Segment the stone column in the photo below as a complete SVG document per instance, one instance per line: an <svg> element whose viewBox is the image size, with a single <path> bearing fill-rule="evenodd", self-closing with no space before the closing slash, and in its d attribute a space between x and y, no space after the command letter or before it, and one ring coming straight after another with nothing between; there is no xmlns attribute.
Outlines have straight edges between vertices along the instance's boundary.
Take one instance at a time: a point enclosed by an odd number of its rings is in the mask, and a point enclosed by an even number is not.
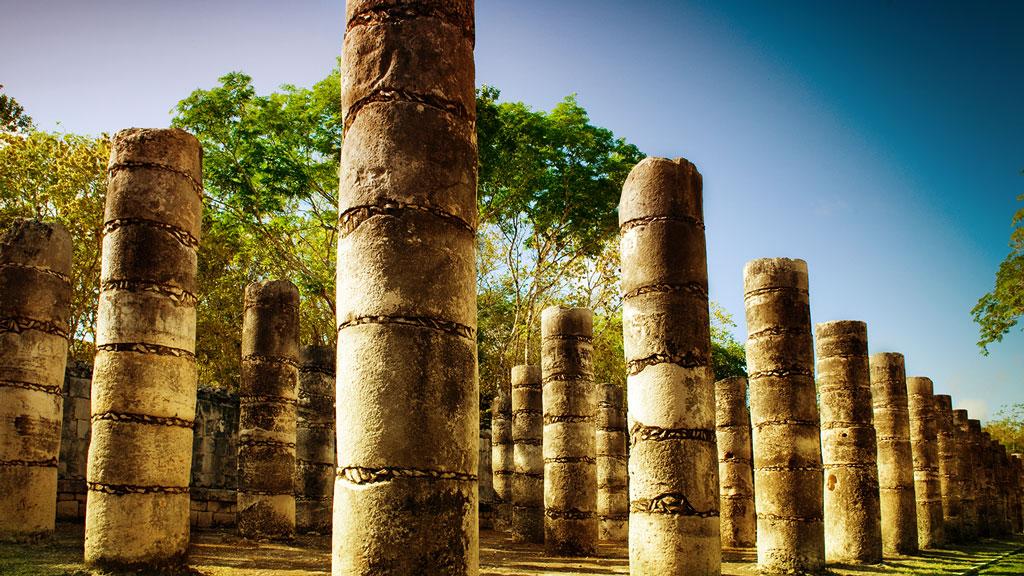
<svg viewBox="0 0 1024 576"><path fill-rule="evenodd" d="M295 521L297 531L329 535L331 527L336 458L335 437L335 370L336 352L334 346L303 346L299 354L298 397L296 435Z"/></svg>
<svg viewBox="0 0 1024 576"><path fill-rule="evenodd" d="M719 574L721 564L717 453L715 433L714 377L710 362L710 328L708 312L706 251L703 218L701 175L693 164L684 159L646 158L633 168L624 185L619 207L623 304L623 323L630 434L630 508L629 531L630 565L632 574Z"/></svg>
<svg viewBox="0 0 1024 576"><path fill-rule="evenodd" d="M511 408L512 412L513 472L511 487L511 504L510 531L514 540L523 542L544 543L544 503L543 410L541 368L536 366L519 365L512 368L511 377L512 385Z"/></svg>
<svg viewBox="0 0 1024 576"><path fill-rule="evenodd" d="M294 477L296 466L299 306L299 295L296 287L286 279L249 284L246 289L242 335L242 373L239 392L240 414L238 449L238 477L237 520L239 533L245 538L288 538L294 534L296 527L296 507Z"/></svg>
<svg viewBox="0 0 1024 576"><path fill-rule="evenodd" d="M753 428L755 499L757 511L757 543L759 568L763 573L776 574L799 572L816 574L824 571L823 475L820 445L820 425L814 378L814 356L810 320L807 264L802 260L780 258L755 260L745 265L744 276L746 315L748 328L747 361L750 383L750 406Z"/></svg>
<svg viewBox="0 0 1024 576"><path fill-rule="evenodd" d="M904 357L898 353L880 353L870 356L871 384L874 423L878 448L877 452L883 548L885 555L906 555L918 552L917 529L917 518L907 390Z"/></svg>
<svg viewBox="0 0 1024 576"><path fill-rule="evenodd" d="M494 529L494 493L492 462L492 451L491 442L492 432L490 428L481 428L479 439L478 487L479 503L479 529Z"/></svg>
<svg viewBox="0 0 1024 576"><path fill-rule="evenodd" d="M828 562L874 564L882 561L883 552L880 511L876 432L874 426L866 323L857 321L834 321L817 325L817 369L821 411L822 451L825 481L824 502L826 558Z"/></svg>
<svg viewBox="0 0 1024 576"><path fill-rule="evenodd" d="M507 390L501 390L494 399L492 406L492 466L494 497L494 529L508 531L510 526L512 505L512 486L514 470L512 428L512 417L511 398Z"/></svg>
<svg viewBox="0 0 1024 576"><path fill-rule="evenodd" d="M0 540L28 540L51 534L54 528L56 515L58 460L60 449L63 408L62 390L70 330L72 245L70 235L62 225L29 220L14 221L0 243L0 396Z"/></svg>
<svg viewBox="0 0 1024 576"><path fill-rule="evenodd" d="M747 405L747 380L743 377L734 377L716 381L716 431L719 462L721 525L721 541L724 548L749 548L756 546L756 516L754 496L750 415Z"/></svg>
<svg viewBox="0 0 1024 576"><path fill-rule="evenodd" d="M961 496L961 541L966 542L972 542L978 538L978 519L977 512L974 455L971 444L967 410L957 409L952 412L955 431L957 461L957 490Z"/></svg>
<svg viewBox="0 0 1024 576"><path fill-rule="evenodd" d="M944 543L942 504L939 475L938 452L932 381L924 377L907 377L907 383L910 429L917 513L918 541L919 548L936 548Z"/></svg>
<svg viewBox="0 0 1024 576"><path fill-rule="evenodd" d="M991 536L989 474L989 458L987 453L984 449L982 433L980 421L975 419L968 419L968 425L969 435L974 467L973 474L976 490L975 494L978 524L978 535L984 537Z"/></svg>
<svg viewBox="0 0 1024 576"><path fill-rule="evenodd" d="M610 383L605 383L599 387L596 430L597 484L597 511L600 523L599 528L599 539L607 541L626 542L628 537L629 498L628 493L628 459L624 402L624 391L621 385Z"/></svg>
<svg viewBox="0 0 1024 576"><path fill-rule="evenodd" d="M962 542L962 510L958 463L959 452L956 439L956 430L953 419L951 396L946 395L934 395L934 403L941 498L943 515L944 533L947 542Z"/></svg>
<svg viewBox="0 0 1024 576"><path fill-rule="evenodd" d="M542 315L543 433L545 528L545 547L550 553L572 556L588 556L595 554L598 538L596 448L596 396L592 360L593 313L590 309L550 307L542 311Z"/></svg>
<svg viewBox="0 0 1024 576"><path fill-rule="evenodd" d="M340 157L339 230L337 283L338 355L338 479L335 494L333 568L334 576L364 574L476 574L479 568L477 483L479 418L476 340L476 243L477 211L473 0L348 0L343 52L341 102L344 135Z"/></svg>
<svg viewBox="0 0 1024 576"><path fill-rule="evenodd" d="M87 467L88 496L85 524L85 561L91 565L114 567L149 567L182 563L186 558L189 541L190 500L189 489L197 384L195 357L197 251L201 226L202 196L201 146L193 136L177 129L126 129L113 136L105 210L92 396L92 434Z"/></svg>

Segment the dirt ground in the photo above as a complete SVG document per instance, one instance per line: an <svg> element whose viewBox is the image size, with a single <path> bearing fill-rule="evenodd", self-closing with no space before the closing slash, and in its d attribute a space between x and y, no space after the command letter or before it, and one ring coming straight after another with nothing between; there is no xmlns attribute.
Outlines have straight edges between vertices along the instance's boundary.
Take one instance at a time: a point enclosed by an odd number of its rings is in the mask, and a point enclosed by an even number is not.
<svg viewBox="0 0 1024 576"><path fill-rule="evenodd" d="M190 564L197 572L206 576L277 576L326 575L330 573L330 536L303 535L288 543L248 541L227 530L194 531ZM1024 540L985 540L969 547L952 546L946 549L926 552L918 556L887 559L884 564L873 566L830 566L831 573L840 576L855 576L885 574L962 574L973 568L982 568L976 574L1011 576L1024 574ZM581 559L552 557L544 554L542 546L514 543L504 534L484 530L481 534L481 576L530 575L600 575L629 574L626 545L602 544L597 557ZM33 544L0 544L0 576L94 576L81 565L83 534L82 525L59 524L56 535L49 542ZM756 576L756 558L753 550L725 550L723 554L723 576Z"/></svg>

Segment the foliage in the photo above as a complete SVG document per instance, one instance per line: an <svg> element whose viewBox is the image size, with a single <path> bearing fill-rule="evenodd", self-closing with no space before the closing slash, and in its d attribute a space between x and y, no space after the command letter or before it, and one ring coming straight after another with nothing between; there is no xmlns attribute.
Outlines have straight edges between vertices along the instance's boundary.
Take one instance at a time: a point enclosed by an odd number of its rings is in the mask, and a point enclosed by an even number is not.
<svg viewBox="0 0 1024 576"><path fill-rule="evenodd" d="M91 360L94 347L94 329L100 272L100 253L102 238L102 219L106 182L106 166L109 155L109 142L106 136L95 138L60 133L32 132L28 134L0 133L0 222L8 222L16 217L61 221L71 234L73 245L72 287L73 291L71 321L74 337L70 343L70 353L75 359Z"/></svg>
<svg viewBox="0 0 1024 576"><path fill-rule="evenodd" d="M993 439L997 440L1007 447L1007 453L1024 453L1024 403L1003 406L996 413L995 418L986 423L985 430L989 432Z"/></svg>
<svg viewBox="0 0 1024 576"><path fill-rule="evenodd" d="M983 354L988 355L988 345L1000 341L1017 323L1024 311L1024 207L1015 213L1011 223L1012 229L1010 240L1011 252L1001 264L996 274L995 285L992 291L982 296L972 310L972 314L979 327L980 337L978 344ZM1017 201L1024 201L1024 195L1020 195Z"/></svg>
<svg viewBox="0 0 1024 576"><path fill-rule="evenodd" d="M0 94L0 132L15 132L26 133L32 130L33 126L32 118L26 114L24 109L14 98L4 94ZM4 85L0 85L1 91Z"/></svg>

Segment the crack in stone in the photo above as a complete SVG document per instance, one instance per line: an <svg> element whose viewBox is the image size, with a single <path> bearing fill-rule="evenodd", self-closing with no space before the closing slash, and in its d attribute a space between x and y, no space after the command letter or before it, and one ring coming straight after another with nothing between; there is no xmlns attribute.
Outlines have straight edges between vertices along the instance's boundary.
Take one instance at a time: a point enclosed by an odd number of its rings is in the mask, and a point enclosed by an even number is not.
<svg viewBox="0 0 1024 576"><path fill-rule="evenodd" d="M120 170L134 168L146 168L160 170L168 172L184 177L189 183L201 202L204 200L204 191L202 185L188 172L179 168L162 163L135 161L122 161L108 166L107 173L111 175L115 172Z"/></svg>
<svg viewBox="0 0 1024 576"><path fill-rule="evenodd" d="M433 317L393 316L363 316L341 323L338 328L339 331L354 326L368 324L393 324L432 329L466 339L475 340L475 328L454 322Z"/></svg>
<svg viewBox="0 0 1024 576"><path fill-rule="evenodd" d="M298 370L302 373L316 373L331 377L335 377L336 375L334 368L328 368L320 366L310 365L300 365Z"/></svg>
<svg viewBox="0 0 1024 576"><path fill-rule="evenodd" d="M285 356L274 356L258 354L249 354L242 358L242 363L251 363L260 364L264 363L269 364L275 364L284 365L295 368L298 368L298 361L293 358Z"/></svg>
<svg viewBox="0 0 1024 576"><path fill-rule="evenodd" d="M594 377L594 373L580 372L561 372L557 373L544 375L542 382L545 384L549 382L562 381L560 382L575 381L584 381L589 383L593 381Z"/></svg>
<svg viewBox="0 0 1024 576"><path fill-rule="evenodd" d="M569 341L589 344L593 342L593 337L584 335L566 334L550 334L542 337L542 341Z"/></svg>
<svg viewBox="0 0 1024 576"><path fill-rule="evenodd" d="M673 364L687 369L706 367L709 365L710 355L692 351L681 354L661 353L655 353L643 358L630 360L627 363L627 376L634 376L640 373L648 367L660 364Z"/></svg>
<svg viewBox="0 0 1024 576"><path fill-rule="evenodd" d="M543 460L545 464L571 464L575 463L592 464L596 464L596 459L588 456L559 456L557 457L552 457L544 458Z"/></svg>
<svg viewBox="0 0 1024 576"><path fill-rule="evenodd" d="M195 357L194 353L183 349L149 343L137 342L128 342L126 343L110 343L97 346L97 351L110 352L130 352L146 354L169 356L184 358L195 361Z"/></svg>
<svg viewBox="0 0 1024 576"><path fill-rule="evenodd" d="M238 446L251 447L262 447L277 448L285 451L292 450L296 447L295 442L289 442L265 439L240 438L237 442Z"/></svg>
<svg viewBox="0 0 1024 576"><path fill-rule="evenodd" d="M283 396L267 395L240 394L238 397L240 403L252 404L253 403L277 403L289 405L297 405L298 403L297 399Z"/></svg>
<svg viewBox="0 0 1024 576"><path fill-rule="evenodd" d="M441 481L445 480L461 482L476 482L478 478L473 474L432 469L392 467L373 468L349 466L338 469L336 473L338 478L347 482L359 485L386 482L400 478L406 478L435 481Z"/></svg>
<svg viewBox="0 0 1024 576"><path fill-rule="evenodd" d="M129 226L146 226L157 229L170 235L180 244L185 247L193 250L197 250L199 246L199 240L187 231L176 226L170 224L149 219L139 218L120 218L105 222L103 228L103 235L105 236L119 229Z"/></svg>
<svg viewBox="0 0 1024 576"><path fill-rule="evenodd" d="M784 425L801 426L811 426L818 427L820 426L819 421L813 420L806 420L798 419L784 418L782 419L766 420L758 422L753 426L757 429L767 426Z"/></svg>
<svg viewBox="0 0 1024 576"><path fill-rule="evenodd" d="M0 460L0 467L36 467L55 468L59 465L56 457L48 459L44 460L13 459L11 460Z"/></svg>
<svg viewBox="0 0 1024 576"><path fill-rule="evenodd" d="M352 103L346 112L343 124L343 135L347 133L359 113L365 106L375 103L404 103L424 105L455 117L461 120L473 122L475 116L460 102L432 95L409 91L398 88L379 88Z"/></svg>
<svg viewBox="0 0 1024 576"><path fill-rule="evenodd" d="M784 516L773 514L761 513L757 513L756 518L760 520L765 520L789 522L799 522L806 523L823 522L823 516Z"/></svg>
<svg viewBox="0 0 1024 576"><path fill-rule="evenodd" d="M630 501L630 513L664 514L680 516L689 516L705 518L718 517L720 512L716 509L701 511L696 509L683 494L676 492L669 492L660 494L650 499L638 499Z"/></svg>
<svg viewBox="0 0 1024 576"><path fill-rule="evenodd" d="M14 262L6 262L4 263L0 263L0 271L8 268L31 271L56 278L67 284L71 284L71 279L69 275L45 267L37 266Z"/></svg>
<svg viewBox="0 0 1024 576"><path fill-rule="evenodd" d="M781 336L786 335L803 336L811 334L806 329L806 327L795 327L774 325L748 334L748 340L753 339L758 339L765 336Z"/></svg>
<svg viewBox="0 0 1024 576"><path fill-rule="evenodd" d="M820 466L758 466L754 465L754 472L774 472L789 471L822 472L823 468Z"/></svg>
<svg viewBox="0 0 1024 576"><path fill-rule="evenodd" d="M445 22L463 31L463 35L473 43L475 43L474 22L455 11L445 10L432 5L416 2L398 5L382 6L375 6L354 15L347 21L346 26L347 30L363 26L398 24L408 21L421 18L434 18Z"/></svg>
<svg viewBox="0 0 1024 576"><path fill-rule="evenodd" d="M343 239L356 230L362 223L375 216L399 217L404 211L416 211L429 214L435 217L475 236L476 232L475 228L466 221L460 217L436 207L426 206L391 200L387 200L380 204L370 204L351 207L345 210L339 217L338 231L339 237Z"/></svg>
<svg viewBox="0 0 1024 576"><path fill-rule="evenodd" d="M123 412L108 411L91 415L91 422L107 421L151 425L159 425L171 427L178 427L190 429L194 429L194 421L176 417L163 417L145 414Z"/></svg>
<svg viewBox="0 0 1024 576"><path fill-rule="evenodd" d="M12 380L0 380L0 387L19 388L28 390L37 391L56 396L63 397L63 393L62 386L49 386L31 382Z"/></svg>
<svg viewBox="0 0 1024 576"><path fill-rule="evenodd" d="M641 286L622 295L623 299L627 300L642 295L653 293L679 293L692 295L697 297L702 300L708 300L708 294L706 286L697 282L692 282L683 284L660 283Z"/></svg>
<svg viewBox="0 0 1024 576"><path fill-rule="evenodd" d="M652 223L671 222L688 224L697 227L701 230L705 229L704 221L691 217L679 215L671 216L649 216L632 219L625 222L620 225L620 235L628 231L638 227L648 225Z"/></svg>
<svg viewBox="0 0 1024 576"><path fill-rule="evenodd" d="M561 509L549 508L545 507L545 516L554 519L577 520L582 520L594 518L596 514L592 511L586 511L573 508L567 509Z"/></svg>
<svg viewBox="0 0 1024 576"><path fill-rule="evenodd" d="M788 286L768 286L766 287L758 288L744 294L744 300L765 294L790 292L801 295L808 296L809 294L807 289Z"/></svg>
<svg viewBox="0 0 1024 576"><path fill-rule="evenodd" d="M783 367L753 372L748 375L748 379L752 380L769 377L782 378L793 376L798 376L813 377L812 371L808 369L794 366L795 367Z"/></svg>
<svg viewBox="0 0 1024 576"><path fill-rule="evenodd" d="M516 476L520 476L535 479L543 480L544 476L543 472L522 472L516 471L511 475Z"/></svg>
<svg viewBox="0 0 1024 576"><path fill-rule="evenodd" d="M291 490L255 490L244 488L238 488L237 491L240 494L263 496L293 495L295 493Z"/></svg>
<svg viewBox="0 0 1024 576"><path fill-rule="evenodd" d="M699 428L665 428L654 426L646 426L636 422L630 430L630 440L633 445L643 441L661 441L684 440L692 440L704 442L716 442L716 435L714 429Z"/></svg>
<svg viewBox="0 0 1024 576"><path fill-rule="evenodd" d="M85 482L89 491L118 495L135 494L188 494L190 490L188 486L180 487L174 486L170 486L122 484L112 484L96 482Z"/></svg>
<svg viewBox="0 0 1024 576"><path fill-rule="evenodd" d="M155 293L166 297L177 304L185 305L187 307L195 307L198 302L197 296L192 292L166 284L142 280L116 279L103 281L101 285L101 291L116 290L137 293Z"/></svg>
<svg viewBox="0 0 1024 576"><path fill-rule="evenodd" d="M11 333L20 334L29 330L41 332L67 340L69 337L69 330L66 323L60 322L48 321L27 317L5 317L0 319L0 333Z"/></svg>
<svg viewBox="0 0 1024 576"><path fill-rule="evenodd" d="M595 422L594 416L563 414L561 415L543 415L543 424L548 425L548 424L565 423L584 423Z"/></svg>

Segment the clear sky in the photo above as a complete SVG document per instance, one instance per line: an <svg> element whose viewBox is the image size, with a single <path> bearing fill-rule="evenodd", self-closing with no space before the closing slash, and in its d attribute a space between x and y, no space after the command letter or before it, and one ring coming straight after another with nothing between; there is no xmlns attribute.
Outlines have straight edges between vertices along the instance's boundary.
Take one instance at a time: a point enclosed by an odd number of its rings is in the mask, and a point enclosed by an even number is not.
<svg viewBox="0 0 1024 576"><path fill-rule="evenodd" d="M865 319L872 350L905 353L909 374L933 377L938 393L951 393L956 405L984 417L1005 403L1024 401L1024 335L1017 331L982 358L975 345L977 331L968 311L991 286L996 267L1006 253L1015 196L1024 192L1024 2L722 2L567 0L477 0L477 79L502 89L504 97L545 109L574 91L596 124L606 126L652 155L688 157L704 174L711 294L736 317L743 338L742 266L749 259L773 256L800 257L810 264L812 320ZM343 31L343 1L157 0L0 0L0 81L44 128L86 133L111 132L127 126L166 126L174 104L196 87L210 87L226 71L244 70L264 92L284 83L311 85L334 66Z"/></svg>

